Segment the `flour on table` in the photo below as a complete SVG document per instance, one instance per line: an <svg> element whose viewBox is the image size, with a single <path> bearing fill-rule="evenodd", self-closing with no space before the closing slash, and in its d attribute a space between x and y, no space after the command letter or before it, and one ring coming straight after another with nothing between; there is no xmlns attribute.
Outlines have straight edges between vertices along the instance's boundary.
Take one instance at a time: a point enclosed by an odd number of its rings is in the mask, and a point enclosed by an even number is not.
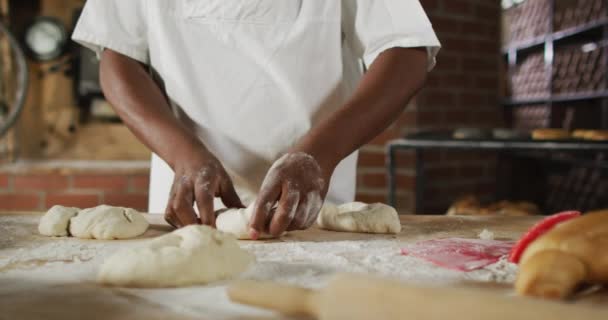
<svg viewBox="0 0 608 320"><path fill-rule="evenodd" d="M214 229L208 226L196 225L191 225L154 239L137 248L127 248L108 258L101 267L99 272L98 281L105 284L129 287L174 287L204 284L215 281L229 279L243 272L255 259L253 255L241 249L233 236Z"/></svg>
<svg viewBox="0 0 608 320"><path fill-rule="evenodd" d="M480 235L478 235L481 240L494 240L494 233L486 229L482 229L484 230L478 234Z"/></svg>
<svg viewBox="0 0 608 320"><path fill-rule="evenodd" d="M379 233L396 234L401 231L401 226L397 211L392 207L381 203L369 204L358 202L354 202L341 205L337 207L329 203L325 204L318 216L317 223L321 228L333 231L369 233Z"/></svg>
<svg viewBox="0 0 608 320"><path fill-rule="evenodd" d="M332 241L298 241L288 235L279 242L242 242L240 247L256 257L257 262L251 265L248 270L236 277L246 279L267 280L316 288L321 287L337 272L360 272L397 278L413 283L439 285L448 285L464 281L490 281L511 284L516 276L517 266L504 260L471 273L443 269L421 259L400 255L400 249L407 243L393 239ZM39 217L0 216L0 284L12 283L36 296L42 290L59 290L63 287L75 288L84 283L93 286L100 267L108 257L120 250L139 247L148 243L151 239L139 239L124 241L86 241L75 238L50 238L38 235L36 230ZM160 306L164 309L199 318L203 314L213 314L215 319L224 320L246 318L264 318L275 319L277 315L270 312L231 303L224 292L228 281L219 281L210 285L154 289L112 288L112 292L121 292ZM0 293L9 295L16 289L0 286Z"/></svg>

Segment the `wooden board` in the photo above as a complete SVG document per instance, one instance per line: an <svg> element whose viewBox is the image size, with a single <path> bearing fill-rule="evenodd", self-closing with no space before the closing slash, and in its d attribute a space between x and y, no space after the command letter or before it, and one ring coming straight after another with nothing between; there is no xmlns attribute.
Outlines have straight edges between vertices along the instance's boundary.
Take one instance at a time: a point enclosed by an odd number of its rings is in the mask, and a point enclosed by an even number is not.
<svg viewBox="0 0 608 320"><path fill-rule="evenodd" d="M39 286L35 283L21 285L15 290L0 290L0 317L9 315L19 315L19 319L78 319L82 318L145 319L190 319L189 317L179 314L143 299L126 290L115 288L106 288L90 283L62 284L51 286ZM527 228L537 221L538 217L458 217L436 216L401 216L403 231L397 235L377 235L331 232L314 228L306 231L293 232L281 239L264 242L338 242L350 240L368 240L391 239L403 243L432 238L455 237L475 238L484 229L490 229L498 239L512 240L517 239ZM147 215L152 226L144 236L146 238L162 235L173 230L164 221L161 215ZM608 307L608 292L602 291L576 299L578 304ZM511 292L510 286L492 283L465 283L466 285L484 288L489 291L502 292ZM18 217L40 215L40 213L13 213L5 212L0 214L0 222L3 217ZM6 288L15 284L6 281L0 276L0 287ZM213 314L201 314L202 318L217 319ZM252 244L251 240L243 243ZM58 241L51 238L47 241ZM34 226L30 226L33 232Z"/></svg>

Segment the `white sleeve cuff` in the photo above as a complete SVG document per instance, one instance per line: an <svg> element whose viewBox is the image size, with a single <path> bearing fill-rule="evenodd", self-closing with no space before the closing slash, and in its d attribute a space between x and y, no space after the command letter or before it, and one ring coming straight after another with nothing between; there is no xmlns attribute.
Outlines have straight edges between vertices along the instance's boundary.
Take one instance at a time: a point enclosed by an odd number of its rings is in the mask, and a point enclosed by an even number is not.
<svg viewBox="0 0 608 320"><path fill-rule="evenodd" d="M436 38L434 34L428 36L411 38L402 38L386 42L375 49L365 53L363 57L363 61L368 69L380 54L385 51L392 48L404 48L427 47L428 59L427 71L431 71L436 65L436 57L441 47L440 43ZM434 38L436 40L429 40Z"/></svg>
<svg viewBox="0 0 608 320"><path fill-rule="evenodd" d="M145 64L149 64L149 58L147 49L134 46L123 43L120 43L106 38L93 35L93 34L82 32L77 29L71 38L76 42L94 51L99 58L103 50L107 48L129 57Z"/></svg>

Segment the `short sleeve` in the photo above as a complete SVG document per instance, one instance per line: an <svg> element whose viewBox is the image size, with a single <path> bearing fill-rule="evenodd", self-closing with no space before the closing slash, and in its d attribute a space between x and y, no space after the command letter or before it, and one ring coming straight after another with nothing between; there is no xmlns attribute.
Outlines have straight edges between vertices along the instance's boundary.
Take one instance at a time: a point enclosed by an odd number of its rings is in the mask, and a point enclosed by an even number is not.
<svg viewBox="0 0 608 320"><path fill-rule="evenodd" d="M87 0L85 6L72 36L72 39L82 45L89 48L94 51L99 55L103 49L107 48L125 55L146 64L148 63L148 55L147 29L146 16L146 0Z"/></svg>
<svg viewBox="0 0 608 320"><path fill-rule="evenodd" d="M431 70L435 66L436 57L441 45L423 8L418 0L342 0L342 23L345 36L355 54L363 60L368 68L382 52L388 49L396 47L426 47L429 55L429 65L427 69Z"/></svg>

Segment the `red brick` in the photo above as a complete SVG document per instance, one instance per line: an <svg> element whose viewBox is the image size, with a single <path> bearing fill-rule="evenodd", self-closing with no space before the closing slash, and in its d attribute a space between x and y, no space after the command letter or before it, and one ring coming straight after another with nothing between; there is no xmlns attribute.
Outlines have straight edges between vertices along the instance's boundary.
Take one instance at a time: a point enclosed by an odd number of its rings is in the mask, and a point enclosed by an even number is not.
<svg viewBox="0 0 608 320"><path fill-rule="evenodd" d="M130 207L142 211L147 211L148 203L148 196L140 194L105 194L103 202L108 205Z"/></svg>
<svg viewBox="0 0 608 320"><path fill-rule="evenodd" d="M104 190L118 192L126 191L129 181L129 177L121 175L77 175L73 177L73 188L78 189L91 189Z"/></svg>
<svg viewBox="0 0 608 320"><path fill-rule="evenodd" d="M404 151L395 153L395 164L397 168L404 168L411 167L415 165L415 156L414 152L402 152Z"/></svg>
<svg viewBox="0 0 608 320"><path fill-rule="evenodd" d="M14 190L59 190L68 188L69 182L68 177L60 175L54 174L50 174L46 175L43 174L39 175L18 175L14 177Z"/></svg>
<svg viewBox="0 0 608 320"><path fill-rule="evenodd" d="M490 71L494 73L498 72L498 65L495 59L490 60L477 57L465 57L462 63L464 68L469 70L480 71Z"/></svg>
<svg viewBox="0 0 608 320"><path fill-rule="evenodd" d="M470 112L464 110L460 110L456 109L458 110L451 110L446 112L446 117L449 121L450 123L454 124L458 124L465 125L471 123L472 116Z"/></svg>
<svg viewBox="0 0 608 320"><path fill-rule="evenodd" d="M368 203L375 203L379 202L386 203L387 199L386 200L386 195L374 194L362 193L358 193L356 196L356 201L358 201Z"/></svg>
<svg viewBox="0 0 608 320"><path fill-rule="evenodd" d="M385 173L364 173L366 174L361 174L360 177L361 186L367 188L383 188L387 187L387 178Z"/></svg>
<svg viewBox="0 0 608 320"><path fill-rule="evenodd" d="M440 125L444 123L444 115L442 112L436 111L429 111L425 112L419 112L418 118L418 122L419 124L427 126L432 125Z"/></svg>
<svg viewBox="0 0 608 320"><path fill-rule="evenodd" d="M441 34L444 33L451 34L458 33L462 31L462 22L456 19L448 17L432 17L431 21L434 31L437 32L439 37L441 38Z"/></svg>
<svg viewBox="0 0 608 320"><path fill-rule="evenodd" d="M478 40L474 40L470 39L460 36L455 37L454 35L449 37L443 37L441 41L444 48L447 52L456 53L460 53L469 54L474 50L477 45Z"/></svg>
<svg viewBox="0 0 608 320"><path fill-rule="evenodd" d="M430 179L434 180L445 179L454 179L458 177L458 171L456 167L451 166L449 167L445 167L427 168L425 173L427 178Z"/></svg>
<svg viewBox="0 0 608 320"><path fill-rule="evenodd" d="M459 169L460 176L464 178L474 178L479 177L484 175L484 170L483 166L477 165L479 166L461 166Z"/></svg>
<svg viewBox="0 0 608 320"><path fill-rule="evenodd" d="M424 105L433 106L437 106L444 107L453 105L455 102L455 97L456 97L453 93L449 92L434 90L425 90L424 95L425 93Z"/></svg>
<svg viewBox="0 0 608 320"><path fill-rule="evenodd" d="M431 76L437 75L443 71L458 71L462 72L461 70L463 57L467 55L451 54L448 51L445 55L443 54L437 57L437 64L434 70L432 71Z"/></svg>
<svg viewBox="0 0 608 320"><path fill-rule="evenodd" d="M131 177L131 187L136 191L141 191L148 192L150 182L149 175L138 175L140 176L135 176Z"/></svg>
<svg viewBox="0 0 608 320"><path fill-rule="evenodd" d="M480 39L473 42L472 43L472 49L480 52L481 53L490 53L497 54L499 51L499 43L495 41L482 40Z"/></svg>
<svg viewBox="0 0 608 320"><path fill-rule="evenodd" d="M500 9L499 2L497 1L495 2L489 1L484 5L476 5L475 8L476 16L479 18L489 21L496 21L493 19L498 19L500 13Z"/></svg>
<svg viewBox="0 0 608 320"><path fill-rule="evenodd" d="M7 175L0 175L0 189L7 189L9 187L9 183L10 177Z"/></svg>
<svg viewBox="0 0 608 320"><path fill-rule="evenodd" d="M386 153L382 152L363 151L359 154L358 165L360 167L383 167L385 164L385 154Z"/></svg>
<svg viewBox="0 0 608 320"><path fill-rule="evenodd" d="M467 15L472 13L473 7L469 1L467 0L448 0L441 3L444 5L444 11L445 11L452 14L456 14Z"/></svg>
<svg viewBox="0 0 608 320"><path fill-rule="evenodd" d="M41 196L38 194L0 194L0 209L5 210L27 211L30 210L37 210L41 209Z"/></svg>
<svg viewBox="0 0 608 320"><path fill-rule="evenodd" d="M75 207L82 208L88 208L97 206L101 204L100 202L99 195L95 194L64 193L50 193L46 195L45 207L49 208L55 205L59 205Z"/></svg>
<svg viewBox="0 0 608 320"><path fill-rule="evenodd" d="M380 134L371 141L370 144L375 145L386 145L387 142L391 140L396 139L400 137L398 131L392 128L389 128Z"/></svg>
<svg viewBox="0 0 608 320"><path fill-rule="evenodd" d="M474 93L462 93L459 98L460 98L460 104L465 107L473 107L484 106L488 104L488 99L486 94Z"/></svg>
<svg viewBox="0 0 608 320"><path fill-rule="evenodd" d="M417 118L417 113L413 111L407 111L403 112L399 117L396 122L396 125L401 126L399 127L406 126L415 126Z"/></svg>
<svg viewBox="0 0 608 320"><path fill-rule="evenodd" d="M497 75L492 75L490 76L477 76L475 80L475 85L477 88L486 89L497 89L498 87L498 80L499 82Z"/></svg>
<svg viewBox="0 0 608 320"><path fill-rule="evenodd" d="M416 184L415 181L416 180L414 176L403 174L397 174L395 184L396 182L396 188L399 190L412 190L414 189Z"/></svg>
<svg viewBox="0 0 608 320"><path fill-rule="evenodd" d="M475 77L468 74L463 73L455 73L442 75L440 79L440 83L443 88L465 89L473 87L475 84Z"/></svg>
<svg viewBox="0 0 608 320"><path fill-rule="evenodd" d="M426 150L422 155L423 160L425 163L434 163L439 162L442 160L443 156L442 157L443 152L440 150Z"/></svg>

